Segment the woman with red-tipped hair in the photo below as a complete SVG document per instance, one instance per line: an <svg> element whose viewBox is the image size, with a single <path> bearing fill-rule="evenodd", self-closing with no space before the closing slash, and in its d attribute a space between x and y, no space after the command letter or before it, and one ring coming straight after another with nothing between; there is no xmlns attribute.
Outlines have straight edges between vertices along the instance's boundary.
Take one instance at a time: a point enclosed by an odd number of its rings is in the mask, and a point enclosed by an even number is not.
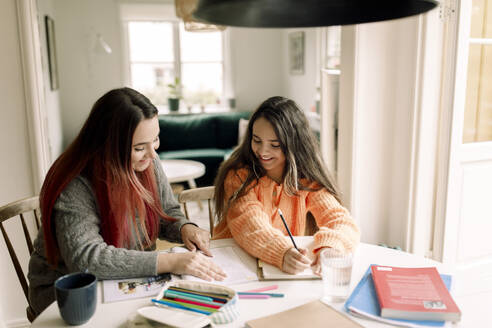
<svg viewBox="0 0 492 328"><path fill-rule="evenodd" d="M58 277L71 272L88 270L100 279L116 279L157 275L161 273L191 274L206 280L224 280L225 273L200 252L176 253L154 252L156 239L161 238L183 243L191 250L198 249L209 256L209 233L186 220L173 194L155 151L159 145L159 127L156 107L143 95L130 88L122 88L109 91L96 102L88 118L77 137L52 165L44 181L40 195L42 223L29 264L29 297L31 306L38 314L54 301L54 282Z"/></svg>

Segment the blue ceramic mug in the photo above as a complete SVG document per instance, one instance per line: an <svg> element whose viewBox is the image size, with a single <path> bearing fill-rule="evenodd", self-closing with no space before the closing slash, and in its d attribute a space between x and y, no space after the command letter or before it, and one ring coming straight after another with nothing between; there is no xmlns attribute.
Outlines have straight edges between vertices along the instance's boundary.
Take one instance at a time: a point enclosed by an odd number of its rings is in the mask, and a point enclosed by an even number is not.
<svg viewBox="0 0 492 328"><path fill-rule="evenodd" d="M55 294L61 316L69 325L80 325L88 321L93 315L95 313L97 301L97 280L96 276L90 273L77 272L65 275L59 278L55 282Z"/></svg>

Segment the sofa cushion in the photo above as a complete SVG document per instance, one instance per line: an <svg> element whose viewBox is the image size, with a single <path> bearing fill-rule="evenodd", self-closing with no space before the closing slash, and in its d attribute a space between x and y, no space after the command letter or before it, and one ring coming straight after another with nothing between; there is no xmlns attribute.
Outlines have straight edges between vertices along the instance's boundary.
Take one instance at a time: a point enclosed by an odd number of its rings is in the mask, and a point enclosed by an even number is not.
<svg viewBox="0 0 492 328"><path fill-rule="evenodd" d="M159 152L164 151L205 148L213 148L217 147L218 139L216 133L216 120L212 117L208 115L191 115L189 116L185 115L179 116L159 115L160 137L160 146L157 151Z"/></svg>
<svg viewBox="0 0 492 328"><path fill-rule="evenodd" d="M249 120L241 118L238 123L238 140L237 142L238 146L242 142L246 135L249 123Z"/></svg>

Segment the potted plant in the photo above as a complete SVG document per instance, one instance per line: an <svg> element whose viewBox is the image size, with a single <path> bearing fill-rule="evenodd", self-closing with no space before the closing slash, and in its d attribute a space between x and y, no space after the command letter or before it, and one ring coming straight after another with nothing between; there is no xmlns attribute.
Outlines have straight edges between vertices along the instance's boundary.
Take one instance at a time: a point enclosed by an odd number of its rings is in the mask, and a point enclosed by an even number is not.
<svg viewBox="0 0 492 328"><path fill-rule="evenodd" d="M179 77L175 77L174 82L168 84L169 91L168 92L168 102L169 110L172 111L178 111L179 109L179 103L182 96L181 94L182 88Z"/></svg>

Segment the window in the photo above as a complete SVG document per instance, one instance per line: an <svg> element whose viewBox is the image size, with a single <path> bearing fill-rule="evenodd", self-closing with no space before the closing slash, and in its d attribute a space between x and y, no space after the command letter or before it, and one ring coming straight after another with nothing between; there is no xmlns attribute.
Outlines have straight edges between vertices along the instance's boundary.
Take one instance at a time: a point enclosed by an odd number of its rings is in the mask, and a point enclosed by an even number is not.
<svg viewBox="0 0 492 328"><path fill-rule="evenodd" d="M487 141L492 141L492 2L488 0L473 0L472 5L472 14L470 35L469 42L469 52L467 84L463 139L464 143Z"/></svg>
<svg viewBox="0 0 492 328"><path fill-rule="evenodd" d="M325 52L326 52L324 59L323 67L327 69L336 70L340 69L341 44L341 26L333 26L326 29L326 48Z"/></svg>
<svg viewBox="0 0 492 328"><path fill-rule="evenodd" d="M129 21L127 25L128 31L128 40L130 72L130 82L133 87L144 94L157 106L164 111L167 111L168 84L173 82L175 77L179 78L183 87L182 94L184 103L181 107L186 106L190 112L194 108L215 108L223 102L224 78L223 47L222 32L189 32L185 31L183 24L175 21Z"/></svg>

